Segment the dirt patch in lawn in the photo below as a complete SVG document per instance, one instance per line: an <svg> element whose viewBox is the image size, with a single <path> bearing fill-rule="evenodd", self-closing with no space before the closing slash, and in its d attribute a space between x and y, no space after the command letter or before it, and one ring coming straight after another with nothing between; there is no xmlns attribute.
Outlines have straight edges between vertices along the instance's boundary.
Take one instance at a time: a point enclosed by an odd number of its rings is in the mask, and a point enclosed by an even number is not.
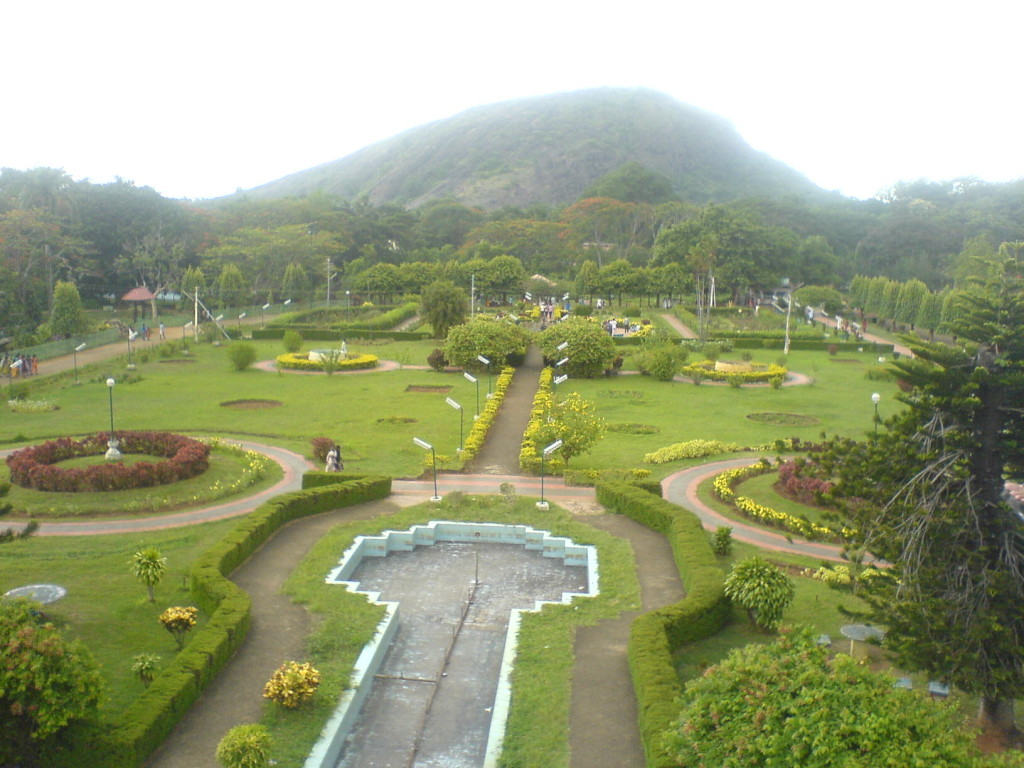
<svg viewBox="0 0 1024 768"><path fill-rule="evenodd" d="M779 426L807 426L814 425L819 423L819 419L815 417L800 414L788 413L765 412L747 414L746 418L754 422L774 425Z"/></svg>
<svg viewBox="0 0 1024 768"><path fill-rule="evenodd" d="M231 408L245 410L271 408L278 407L282 405L281 401L263 399L244 399L240 400L228 401L220 403L221 407Z"/></svg>
<svg viewBox="0 0 1024 768"><path fill-rule="evenodd" d="M453 388L450 386L432 386L408 385L405 391L408 392L423 393L444 394L450 392Z"/></svg>

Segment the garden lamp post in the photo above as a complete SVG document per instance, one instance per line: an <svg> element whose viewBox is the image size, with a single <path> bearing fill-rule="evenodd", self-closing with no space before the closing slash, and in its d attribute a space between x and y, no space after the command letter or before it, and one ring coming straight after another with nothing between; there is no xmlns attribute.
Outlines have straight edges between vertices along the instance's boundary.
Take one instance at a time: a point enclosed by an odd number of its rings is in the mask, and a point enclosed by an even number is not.
<svg viewBox="0 0 1024 768"><path fill-rule="evenodd" d="M110 429L108 443L108 449L105 455L105 461L112 462L120 461L122 457L121 453L118 448L119 442L116 437L114 429L114 420L113 391L116 381L112 378L107 378L106 383L108 390L110 421Z"/></svg>
<svg viewBox="0 0 1024 768"><path fill-rule="evenodd" d="M486 357L482 355L478 355L477 360L487 366L488 377L488 381L487 398L492 398L491 381L491 361Z"/></svg>
<svg viewBox="0 0 1024 768"><path fill-rule="evenodd" d="M269 302L262 305L261 310L261 328L265 327L265 312L272 306Z"/></svg>
<svg viewBox="0 0 1024 768"><path fill-rule="evenodd" d="M563 352L566 350L569 345L569 344L568 340L561 342L556 348L556 349Z"/></svg>
<svg viewBox="0 0 1024 768"><path fill-rule="evenodd" d="M545 458L551 454L563 445L563 439L558 439L544 448L541 457L541 499L536 505L539 509L546 510L549 508L549 504L545 501L544 492Z"/></svg>
<svg viewBox="0 0 1024 768"><path fill-rule="evenodd" d="M878 422L879 422L878 408L881 397L880 393L875 392L871 395L871 399L874 405L874 434L877 435Z"/></svg>
<svg viewBox="0 0 1024 768"><path fill-rule="evenodd" d="M80 384L77 365L77 353L85 349L87 345L86 343L82 343L74 348L73 353L73 360L75 376L75 386Z"/></svg>
<svg viewBox="0 0 1024 768"><path fill-rule="evenodd" d="M346 299L346 305L347 309L351 309L351 293L350 289L345 291Z"/></svg>
<svg viewBox="0 0 1024 768"><path fill-rule="evenodd" d="M435 451L433 446L425 441L413 436L413 442L417 445L425 450L430 450L431 454L431 461L433 473L433 480L434 494L431 498L431 501L438 502L442 499L438 494L437 485L437 477L436 456Z"/></svg>
<svg viewBox="0 0 1024 768"><path fill-rule="evenodd" d="M556 387L561 384L569 378L566 374L561 374L553 379L553 383Z"/></svg>
<svg viewBox="0 0 1024 768"><path fill-rule="evenodd" d="M478 418L479 414L479 382L477 378L468 372L464 372L464 376L467 380L476 385L476 411L474 416L474 420Z"/></svg>
<svg viewBox="0 0 1024 768"><path fill-rule="evenodd" d="M460 421L460 438L458 451L460 452L464 449L463 434L464 414L462 405L457 402L448 396L445 401L451 407L459 411Z"/></svg>
<svg viewBox="0 0 1024 768"><path fill-rule="evenodd" d="M182 339L184 340L186 336L186 333L189 328L194 326L193 321L187 321L182 327Z"/></svg>

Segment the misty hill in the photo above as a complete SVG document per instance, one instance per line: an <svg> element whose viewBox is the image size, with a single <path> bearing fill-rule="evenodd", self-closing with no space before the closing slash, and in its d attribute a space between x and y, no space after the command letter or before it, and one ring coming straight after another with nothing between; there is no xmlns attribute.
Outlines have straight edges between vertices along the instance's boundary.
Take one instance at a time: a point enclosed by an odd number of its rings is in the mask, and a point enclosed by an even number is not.
<svg viewBox="0 0 1024 768"><path fill-rule="evenodd" d="M447 119L414 128L341 159L287 176L243 193L250 198L300 197L318 190L350 199L365 195L373 204L396 203L415 208L432 199L447 198L486 209L514 206L570 204L599 179L627 163L637 163L671 181L678 198L692 203L724 202L745 197L791 195L808 198L833 197L784 164L752 149L726 120L677 101L661 93L643 89L601 88L511 101L474 108Z"/></svg>

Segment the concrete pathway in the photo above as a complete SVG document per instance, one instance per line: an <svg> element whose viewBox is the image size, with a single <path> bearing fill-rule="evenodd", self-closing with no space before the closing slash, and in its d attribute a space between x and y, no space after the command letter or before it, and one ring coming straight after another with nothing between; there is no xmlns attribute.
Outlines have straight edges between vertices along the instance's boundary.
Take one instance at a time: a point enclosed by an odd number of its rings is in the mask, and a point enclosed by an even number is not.
<svg viewBox="0 0 1024 768"><path fill-rule="evenodd" d="M719 527L728 526L733 528L732 538L769 550L804 555L826 560L843 561L840 548L832 545L789 538L783 534L777 533L723 516L702 502L698 497L698 489L701 484L726 470L755 464L756 460L749 458L736 458L705 464L676 472L662 481L663 496L670 501L696 514L701 520L705 528L712 531Z"/></svg>
<svg viewBox="0 0 1024 768"><path fill-rule="evenodd" d="M150 761L151 768L216 768L215 747L226 731L235 724L257 721L262 706L261 687L283 659L301 658L311 619L306 612L279 593L285 578L327 529L343 521L376 518L435 495L433 477L394 481L391 498L292 522L280 530L231 577L253 597L252 630L230 665L209 688ZM630 612L576 632L570 722L571 768L606 766L641 768L645 764L638 726L636 705L626 657L630 626L637 613ZM486 443L474 463L475 474L438 473L437 492L498 493L502 483L513 483L519 495L541 495L541 478L518 475L518 453L542 363L534 349L516 375ZM572 511L577 519L628 541L636 556L644 611L680 600L684 595L670 546L664 537L624 517L606 514L595 500L593 488L566 487L560 478L544 478L544 496ZM38 535L86 535L173 527L246 514L272 495L299 488L302 473L312 467L301 455L270 446L243 441L242 445L270 456L281 465L286 475L276 486L249 498L203 509L148 518L43 523ZM669 498L692 508L696 484L711 471L698 469L675 474L664 483ZM803 544L786 542L783 537L763 533L770 546L806 553ZM731 520L737 538L756 536ZM123 354L123 343L107 346L108 357ZM61 369L61 359L49 360L49 372ZM706 520L706 526L726 524ZM103 347L91 351L99 357ZM70 369L69 357L62 363Z"/></svg>

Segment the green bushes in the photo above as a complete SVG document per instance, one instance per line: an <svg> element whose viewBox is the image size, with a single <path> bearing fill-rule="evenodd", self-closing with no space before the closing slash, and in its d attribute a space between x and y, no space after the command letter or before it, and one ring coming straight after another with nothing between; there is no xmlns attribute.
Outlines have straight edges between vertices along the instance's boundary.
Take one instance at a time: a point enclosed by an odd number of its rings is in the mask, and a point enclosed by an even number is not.
<svg viewBox="0 0 1024 768"><path fill-rule="evenodd" d="M687 594L683 601L642 615L633 623L629 646L629 662L638 704L641 735L649 768L667 768L678 765L663 743L663 737L678 715L679 707L677 701L683 690L673 661L673 648L717 633L729 618L731 609L724 593L725 574L718 566L707 537L698 518L684 510L639 488L623 483L597 485L597 500L611 510L623 514L667 536Z"/></svg>
<svg viewBox="0 0 1024 768"><path fill-rule="evenodd" d="M256 360L258 355L256 347L252 344L241 342L234 342L228 346L228 355L231 363L235 370L239 371L243 371L249 368Z"/></svg>
<svg viewBox="0 0 1024 768"><path fill-rule="evenodd" d="M391 490L391 478L377 475L339 475L334 473L330 484L278 496L242 519L237 526L198 558L191 570L191 597L198 607L211 618L196 632L181 652L123 714L121 727L111 733L98 736L97 748L109 756L109 765L141 766L199 697L205 687L224 666L241 644L249 628L250 597L226 577L245 560L282 525L295 519L388 496Z"/></svg>

